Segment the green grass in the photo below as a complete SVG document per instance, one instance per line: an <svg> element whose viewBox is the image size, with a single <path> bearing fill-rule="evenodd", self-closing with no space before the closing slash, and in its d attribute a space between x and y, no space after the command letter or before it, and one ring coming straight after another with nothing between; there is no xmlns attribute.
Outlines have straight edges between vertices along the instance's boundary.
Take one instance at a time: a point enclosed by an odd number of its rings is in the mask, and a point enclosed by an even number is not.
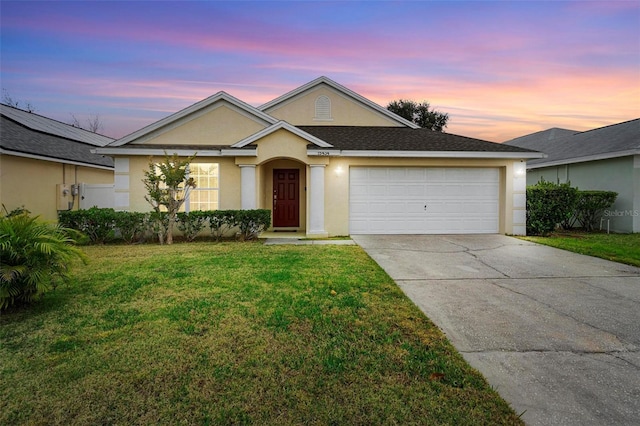
<svg viewBox="0 0 640 426"><path fill-rule="evenodd" d="M618 262L636 266L640 266L640 233L630 234L581 233L575 232L554 233L548 237L521 237L526 240L578 253L584 254Z"/></svg>
<svg viewBox="0 0 640 426"><path fill-rule="evenodd" d="M169 246L97 246L84 248L91 260L88 266L75 265L73 283L46 295L38 304L10 311L0 316L0 424L253 424L257 425L484 424L522 424L518 417L477 372L465 363L439 330L402 293L394 283L358 246L267 246L257 243L194 243Z"/></svg>

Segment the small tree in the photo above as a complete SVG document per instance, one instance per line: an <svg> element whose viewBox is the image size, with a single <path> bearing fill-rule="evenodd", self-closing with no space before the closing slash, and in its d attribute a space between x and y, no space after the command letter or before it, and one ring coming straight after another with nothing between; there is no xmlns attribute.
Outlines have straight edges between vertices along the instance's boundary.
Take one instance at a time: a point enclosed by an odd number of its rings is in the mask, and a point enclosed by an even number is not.
<svg viewBox="0 0 640 426"><path fill-rule="evenodd" d="M449 118L448 113L443 113L430 109L430 104L425 101L418 104L416 101L399 99L401 100L390 102L387 106L388 110L416 124L422 128L430 129L430 130L442 132L447 125Z"/></svg>
<svg viewBox="0 0 640 426"><path fill-rule="evenodd" d="M143 182L147 190L147 194L145 198L151 205L156 213L160 213L166 211L168 218L168 222L166 236L166 244L172 244L173 240L173 227L176 221L178 211L185 201L191 189L196 187L195 181L188 176L188 166L195 156L188 157L187 159L182 159L175 153L170 157L165 151L165 157L163 162L159 163L155 163L152 156L149 159L149 169L145 170ZM159 239L160 245L164 243L163 235L159 233Z"/></svg>

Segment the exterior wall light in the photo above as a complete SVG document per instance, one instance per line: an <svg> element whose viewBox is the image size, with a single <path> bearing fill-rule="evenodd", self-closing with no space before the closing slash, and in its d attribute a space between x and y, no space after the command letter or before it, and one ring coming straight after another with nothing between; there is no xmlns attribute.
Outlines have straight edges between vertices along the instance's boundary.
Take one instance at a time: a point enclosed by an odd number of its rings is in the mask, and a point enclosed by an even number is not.
<svg viewBox="0 0 640 426"><path fill-rule="evenodd" d="M343 166L338 166L337 168L336 166L335 172L336 176L340 176L342 175L344 171L342 167Z"/></svg>
<svg viewBox="0 0 640 426"><path fill-rule="evenodd" d="M522 161L521 162L515 163L514 164L514 175L518 177L524 176L526 173L526 163Z"/></svg>

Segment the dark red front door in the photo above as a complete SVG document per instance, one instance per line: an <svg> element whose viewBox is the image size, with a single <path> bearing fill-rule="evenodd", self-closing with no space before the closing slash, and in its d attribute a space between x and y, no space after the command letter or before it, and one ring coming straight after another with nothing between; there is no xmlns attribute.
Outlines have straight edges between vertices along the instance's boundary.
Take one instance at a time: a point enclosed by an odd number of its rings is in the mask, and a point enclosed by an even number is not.
<svg viewBox="0 0 640 426"><path fill-rule="evenodd" d="M273 182L273 227L299 227L299 169L274 169Z"/></svg>

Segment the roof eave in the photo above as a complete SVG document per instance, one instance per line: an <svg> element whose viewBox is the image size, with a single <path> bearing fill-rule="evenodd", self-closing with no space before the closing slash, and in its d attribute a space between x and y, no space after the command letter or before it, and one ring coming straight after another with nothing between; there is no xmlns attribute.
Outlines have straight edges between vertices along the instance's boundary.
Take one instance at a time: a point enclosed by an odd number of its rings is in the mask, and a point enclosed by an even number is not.
<svg viewBox="0 0 640 426"><path fill-rule="evenodd" d="M540 163L530 164L526 165L528 169L533 169L579 163L617 158L629 156L640 155L640 149L631 149L633 150L628 150L616 152L605 153L588 156L557 160L547 161Z"/></svg>
<svg viewBox="0 0 640 426"><path fill-rule="evenodd" d="M257 149L203 149L173 149L169 150L161 148L127 148L111 147L109 148L98 148L91 151L93 153L114 156L162 156L170 152L171 154L175 153L179 156L184 157L194 156L201 157L240 156L257 156Z"/></svg>
<svg viewBox="0 0 640 426"><path fill-rule="evenodd" d="M288 123L284 121L278 121L278 122L236 143L231 145L231 148L242 148L263 138L279 130L283 129L288 131L319 147L326 148L330 148L334 146Z"/></svg>
<svg viewBox="0 0 640 426"><path fill-rule="evenodd" d="M325 149L309 148L306 153L310 156L342 156L346 157L403 158L465 158L504 159L525 159L542 158L546 155L536 152L499 152L477 151L396 151L362 150L347 150Z"/></svg>
<svg viewBox="0 0 640 426"><path fill-rule="evenodd" d="M37 160L53 162L87 167L113 171L115 167L111 166L101 165L97 164L78 161L63 159L40 155L27 153L22 152L18 151L7 150L3 148L0 148L0 154L5 155L10 155L18 157L33 159Z"/></svg>

